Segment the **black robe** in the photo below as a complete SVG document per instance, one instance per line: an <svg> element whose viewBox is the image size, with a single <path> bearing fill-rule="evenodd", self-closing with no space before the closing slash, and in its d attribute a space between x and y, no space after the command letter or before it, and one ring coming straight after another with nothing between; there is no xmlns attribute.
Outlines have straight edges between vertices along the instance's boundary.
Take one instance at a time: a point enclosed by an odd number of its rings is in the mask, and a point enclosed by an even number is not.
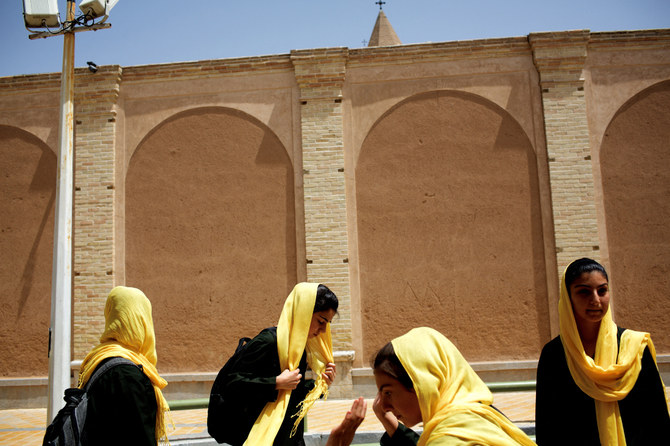
<svg viewBox="0 0 670 446"><path fill-rule="evenodd" d="M380 440L380 446L415 446L420 438L420 434L407 427L403 424L399 423L395 433L391 438L385 431ZM502 414L496 407L491 405L495 410Z"/></svg>
<svg viewBox="0 0 670 446"><path fill-rule="evenodd" d="M415 446L420 438L420 435L409 428L405 426L401 423L399 423L395 433L394 433L393 437L390 436L385 432L380 440L380 446Z"/></svg>
<svg viewBox="0 0 670 446"><path fill-rule="evenodd" d="M263 330L248 343L236 367L227 380L224 392L236 395L234 399L245 401L244 407L240 407L239 426L248 434L258 416L266 404L277 399L276 378L282 371L280 367L277 348L276 327ZM304 352L300 362L299 367L302 378L299 384L291 393L288 408L281 426L274 440L273 446L304 446L304 418L300 423L294 436L289 437L296 418L291 417L298 412L298 405L313 387L315 382L305 379L307 366L306 356Z"/></svg>
<svg viewBox="0 0 670 446"><path fill-rule="evenodd" d="M134 445L141 446L155 446L157 442L155 437L157 406L155 392L151 381L142 371L140 367L129 364L120 364L108 370L96 380L88 391L88 402L86 419L84 427L84 444L100 446ZM107 358L100 363L99 367L111 358Z"/></svg>
<svg viewBox="0 0 670 446"><path fill-rule="evenodd" d="M536 443L541 446L562 445L600 445L595 406L595 401L581 390L574 381L570 373L561 340L559 335L544 346L539 360L537 372L536 407ZM670 418L665 397L665 391L656 365L648 348L643 352L641 371L633 388L626 397L618 402L626 440L628 446L670 443ZM618 328L618 340L625 329Z"/></svg>

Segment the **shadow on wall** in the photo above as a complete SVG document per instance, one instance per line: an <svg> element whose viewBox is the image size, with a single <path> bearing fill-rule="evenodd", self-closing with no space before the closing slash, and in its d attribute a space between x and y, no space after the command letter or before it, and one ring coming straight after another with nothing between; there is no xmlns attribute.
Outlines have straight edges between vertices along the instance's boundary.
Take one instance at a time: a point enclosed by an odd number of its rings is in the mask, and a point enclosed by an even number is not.
<svg viewBox="0 0 670 446"><path fill-rule="evenodd" d="M217 371L242 336L254 336L263 328L275 324L285 299L297 280L293 168L285 148L268 127L246 113L224 108L204 108L178 114L162 123L150 132L133 154L126 178L126 270L127 284L141 288L153 302L159 360L165 372Z"/></svg>
<svg viewBox="0 0 670 446"><path fill-rule="evenodd" d="M670 293L670 227L667 222L670 218L670 132L670 80L648 88L631 98L615 115L606 130L600 150L600 161L605 218L607 229L610 263L609 267L616 321L623 327L650 332L658 353L670 352L670 334L667 329L670 324L670 302L667 297Z"/></svg>
<svg viewBox="0 0 670 446"><path fill-rule="evenodd" d="M363 144L356 168L356 181L364 355L367 359L388 340L415 326L431 326L449 337L469 360L535 359L543 344L550 338L537 162L532 145L522 128L508 113L493 103L475 94L450 91L436 91L413 96L392 108L374 125Z"/></svg>
<svg viewBox="0 0 670 446"><path fill-rule="evenodd" d="M0 265L0 300L3 316L0 322L0 334L3 340L0 344L0 376L28 376L45 375L48 371L47 345L50 316L50 306L54 221L54 204L56 192L57 158L53 151L35 135L15 127L0 126L0 206L0 250L5 254Z"/></svg>

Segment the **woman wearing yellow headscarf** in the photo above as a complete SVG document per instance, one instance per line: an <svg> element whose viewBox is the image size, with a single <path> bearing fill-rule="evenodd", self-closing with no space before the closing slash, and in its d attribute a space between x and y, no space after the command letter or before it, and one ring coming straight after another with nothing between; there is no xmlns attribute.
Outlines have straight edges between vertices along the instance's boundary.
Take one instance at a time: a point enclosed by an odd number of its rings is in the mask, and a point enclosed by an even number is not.
<svg viewBox="0 0 670 446"><path fill-rule="evenodd" d="M82 364L79 379L79 388L84 387L96 369L112 358L119 357L130 360L133 364L122 364L109 369L95 381L88 391L88 401L86 423L84 427L85 443L98 446L115 445L156 445L167 440L164 416L169 409L161 391L168 383L159 376L156 367L157 359L151 303L140 289L120 286L113 288L107 299L104 311L105 327L98 346L89 352Z"/></svg>
<svg viewBox="0 0 670 446"><path fill-rule="evenodd" d="M378 403L384 412L390 412L408 428L423 421L423 432L418 440L418 446L473 445L508 446L534 444L525 434L500 412L492 406L492 394L452 343L440 333L431 328L421 327L412 330L389 343L378 352L374 362L374 375L379 392ZM382 440L382 444L405 444L393 441L395 434L387 432Z"/></svg>
<svg viewBox="0 0 670 446"><path fill-rule="evenodd" d="M563 274L559 304L559 317L560 335L544 346L538 363L536 405L536 432L538 445L643 445L668 443L670 437L670 418L663 385L655 360L655 350L649 334L617 327L612 320L608 276L602 265L592 259L582 258L571 263Z"/></svg>
<svg viewBox="0 0 670 446"><path fill-rule="evenodd" d="M315 401L326 394L335 376L335 366L333 357L330 324L337 311L338 305L337 296L325 286L314 283L298 283L286 299L277 327L262 330L257 336L248 343L238 363L225 384L224 393L231 394L236 401L245 401L244 407L240 407L237 415L239 419L240 443L246 446L295 445L304 445L304 416ZM315 381L305 379L307 365L314 373Z"/></svg>

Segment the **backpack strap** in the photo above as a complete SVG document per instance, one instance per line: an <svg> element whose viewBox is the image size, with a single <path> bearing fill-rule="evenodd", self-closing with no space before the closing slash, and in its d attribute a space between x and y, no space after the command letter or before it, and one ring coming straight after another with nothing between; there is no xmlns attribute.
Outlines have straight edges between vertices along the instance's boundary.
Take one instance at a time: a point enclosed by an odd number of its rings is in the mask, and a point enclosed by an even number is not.
<svg viewBox="0 0 670 446"><path fill-rule="evenodd" d="M141 366L136 364L128 359L121 357L113 357L97 368L93 374L89 379L84 387L84 390L87 391L97 379L110 369L116 366L124 364L132 365L141 369Z"/></svg>

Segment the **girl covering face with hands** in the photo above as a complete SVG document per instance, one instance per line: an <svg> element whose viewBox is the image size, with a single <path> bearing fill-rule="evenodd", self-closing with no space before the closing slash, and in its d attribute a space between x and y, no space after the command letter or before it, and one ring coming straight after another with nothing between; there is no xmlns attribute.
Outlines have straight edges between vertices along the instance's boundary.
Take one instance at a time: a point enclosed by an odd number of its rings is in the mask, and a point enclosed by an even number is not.
<svg viewBox="0 0 670 446"><path fill-rule="evenodd" d="M460 444L503 445L535 445L532 441L506 417L492 406L492 394L452 343L440 333L431 328L421 327L412 330L406 334L395 339L379 351L374 362L374 374L379 393L375 402L375 412L385 417L382 422L387 430L381 444L408 444L409 437L398 430L398 423L394 432L389 432L388 427L393 425L393 418L400 421L408 428L423 421L423 431L416 444L434 446ZM393 441L400 432L402 439L398 442Z"/></svg>

